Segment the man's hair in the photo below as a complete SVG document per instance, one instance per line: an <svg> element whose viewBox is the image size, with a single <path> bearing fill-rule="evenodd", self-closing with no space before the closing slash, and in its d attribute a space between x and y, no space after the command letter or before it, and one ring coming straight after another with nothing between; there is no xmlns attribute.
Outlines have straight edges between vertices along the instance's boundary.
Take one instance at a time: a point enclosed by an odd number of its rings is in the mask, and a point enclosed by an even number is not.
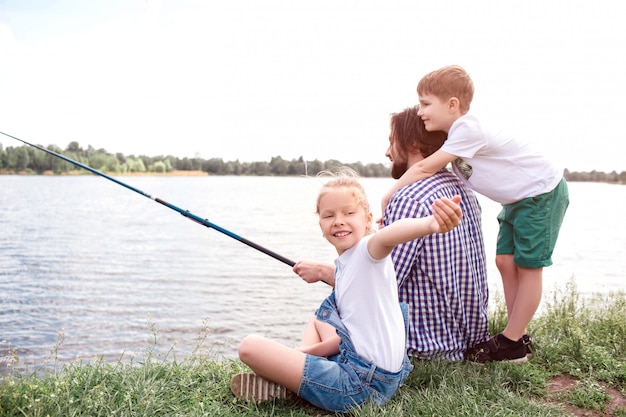
<svg viewBox="0 0 626 417"><path fill-rule="evenodd" d="M445 101L455 96L459 101L461 113L465 114L469 111L474 92L474 88L473 83L470 77L462 67L455 65L450 65L431 72L425 75L419 82L417 88L418 95L424 95L431 94Z"/></svg>
<svg viewBox="0 0 626 417"><path fill-rule="evenodd" d="M417 115L419 106L414 107L407 108L401 112L392 114L391 119L392 139L398 150L406 155L410 153L414 153L419 152L425 158L431 155L441 147L447 138L446 132L440 131L429 132L425 128L423 120Z"/></svg>

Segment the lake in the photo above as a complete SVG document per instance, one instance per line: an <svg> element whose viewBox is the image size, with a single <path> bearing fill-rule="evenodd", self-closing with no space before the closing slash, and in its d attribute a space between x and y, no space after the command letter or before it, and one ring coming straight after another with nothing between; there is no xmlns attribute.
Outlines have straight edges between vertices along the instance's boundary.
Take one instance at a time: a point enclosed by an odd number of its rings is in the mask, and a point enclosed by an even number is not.
<svg viewBox="0 0 626 417"><path fill-rule="evenodd" d="M297 344L307 321L331 288L322 283L307 284L291 272L291 267L224 234L202 226L141 195L98 176L20 176L0 175L0 358L16 348L22 366L40 365L49 361L93 360L102 356L107 361L139 357L147 351L160 356L181 358L198 349L199 338L207 337L198 350L227 358L236 357L237 344L247 334L260 333L292 346ZM322 237L314 210L320 179L299 177L201 177L117 177L120 181L177 206L294 261L305 259L332 262L337 253ZM544 269L544 301L556 286L563 288L572 278L581 294L626 290L625 271L626 226L622 220L626 198L626 186L597 183L569 183L571 202L554 256L554 265ZM489 283L492 296L501 290L500 278L494 263L498 204L479 196L483 209L483 224L489 269ZM393 180L385 178L363 179L376 218L380 216L379 199Z"/></svg>

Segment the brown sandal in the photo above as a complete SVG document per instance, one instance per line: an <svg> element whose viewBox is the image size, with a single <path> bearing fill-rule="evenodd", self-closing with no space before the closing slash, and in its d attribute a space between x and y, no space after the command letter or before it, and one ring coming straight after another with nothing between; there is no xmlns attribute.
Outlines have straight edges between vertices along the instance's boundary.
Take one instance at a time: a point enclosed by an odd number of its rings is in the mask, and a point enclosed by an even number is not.
<svg viewBox="0 0 626 417"><path fill-rule="evenodd" d="M281 399L294 398L296 395L283 386L267 380L253 373L240 373L232 377L230 386L231 390L236 397L251 402L255 402L267 401L273 399Z"/></svg>

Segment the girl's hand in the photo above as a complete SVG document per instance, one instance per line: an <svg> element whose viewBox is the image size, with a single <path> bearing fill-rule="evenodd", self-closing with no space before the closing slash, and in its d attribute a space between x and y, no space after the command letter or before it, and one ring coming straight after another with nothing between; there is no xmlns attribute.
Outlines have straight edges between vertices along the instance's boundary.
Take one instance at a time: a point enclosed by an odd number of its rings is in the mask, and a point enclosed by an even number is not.
<svg viewBox="0 0 626 417"><path fill-rule="evenodd" d="M461 197L457 195L450 199L443 198L434 201L433 206L433 222L431 222L431 227L434 232L445 233L451 230L455 227L459 225L462 218L462 211L460 205Z"/></svg>
<svg viewBox="0 0 626 417"><path fill-rule="evenodd" d="M314 283L320 281L322 281L332 286L334 285L334 265L308 261L299 261L294 266L292 270L303 279L306 283Z"/></svg>

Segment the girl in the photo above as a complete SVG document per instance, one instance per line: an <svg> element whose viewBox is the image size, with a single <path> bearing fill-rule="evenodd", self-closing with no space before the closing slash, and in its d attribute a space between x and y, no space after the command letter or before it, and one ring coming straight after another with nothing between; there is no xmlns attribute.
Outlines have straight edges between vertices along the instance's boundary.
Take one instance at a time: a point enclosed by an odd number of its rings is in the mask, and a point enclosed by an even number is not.
<svg viewBox="0 0 626 417"><path fill-rule="evenodd" d="M237 397L255 401L286 397L288 390L318 407L331 411L345 412L370 400L381 406L385 405L405 380L412 368L406 353L407 309L398 300L396 280L390 253L394 246L430 233L444 233L458 225L461 217L460 198L436 200L433 206L434 215L417 219L402 219L372 234L372 214L363 188L354 174L340 176L324 184L317 199L317 213L323 235L336 249L339 256L335 261L335 288L316 313L316 318L309 323L301 347L291 348L260 336L246 336L238 349L239 358L253 370L256 374L237 374L231 380L231 389Z"/></svg>

